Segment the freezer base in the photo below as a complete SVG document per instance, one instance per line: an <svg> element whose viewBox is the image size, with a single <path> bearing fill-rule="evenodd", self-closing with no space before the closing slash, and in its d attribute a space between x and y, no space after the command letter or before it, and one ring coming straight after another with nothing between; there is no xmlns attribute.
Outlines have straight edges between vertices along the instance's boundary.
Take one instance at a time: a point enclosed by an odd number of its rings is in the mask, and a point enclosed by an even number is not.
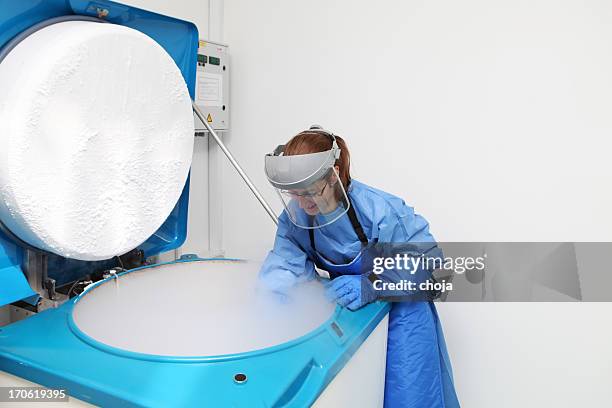
<svg viewBox="0 0 612 408"><path fill-rule="evenodd" d="M355 398L362 403L368 398L375 402L366 406L380 405L384 380L388 303L374 302L355 312L337 306L323 323L294 339L268 347L230 354L197 356L146 354L102 343L83 332L73 319L75 306L93 293L105 293L104 286L126 290L131 279L146 282L152 276L167 276L166 285L162 281L156 286L167 287L168 282L183 282L187 285L194 284L192 280L176 278L197 266L203 280L210 281L213 276L223 276L231 283L236 274L218 272L220 265L210 261L199 259L143 268L127 272L117 283L110 278L56 309L50 309L28 318L0 328L0 370L46 387L66 389L70 396L95 405L163 407L171 406L300 407L310 406L318 399L318 406L347 406L343 398ZM160 317L158 331L172 330L171 321ZM201 312L216 313L215 309L201 308ZM227 301L235 304L236 297ZM210 336L218 336L212 330Z"/></svg>
<svg viewBox="0 0 612 408"><path fill-rule="evenodd" d="M356 407L362 406L374 408L383 406L388 322L388 317L385 317L357 351L345 366L328 385L312 406L316 408L331 408L347 406ZM34 387L39 385L4 372L0 372L0 387ZM70 397L68 402L45 402L45 408L91 407L92 405L78 399ZM10 408L16 408L23 407L23 403L3 403L3 407Z"/></svg>

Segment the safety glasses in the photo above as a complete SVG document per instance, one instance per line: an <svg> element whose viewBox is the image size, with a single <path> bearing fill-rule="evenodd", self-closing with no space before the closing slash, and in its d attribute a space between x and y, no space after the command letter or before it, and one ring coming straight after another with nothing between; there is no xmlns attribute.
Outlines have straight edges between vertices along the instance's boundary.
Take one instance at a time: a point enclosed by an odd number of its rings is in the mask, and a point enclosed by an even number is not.
<svg viewBox="0 0 612 408"><path fill-rule="evenodd" d="M313 191L310 191L298 192L294 190L281 190L281 193L289 196L292 198L315 198L320 197L324 194L325 190L329 184L329 181L326 181L325 185L323 186L321 190L317 192Z"/></svg>

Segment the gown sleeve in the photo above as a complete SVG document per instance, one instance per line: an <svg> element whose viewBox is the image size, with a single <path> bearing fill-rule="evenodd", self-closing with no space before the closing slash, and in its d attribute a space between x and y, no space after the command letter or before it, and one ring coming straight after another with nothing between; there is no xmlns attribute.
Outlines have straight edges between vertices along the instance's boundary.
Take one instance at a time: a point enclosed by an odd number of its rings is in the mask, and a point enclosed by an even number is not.
<svg viewBox="0 0 612 408"><path fill-rule="evenodd" d="M429 224L423 217L415 213L413 208L408 206L400 198L395 198L387 202L384 211L380 211L376 224L378 231L378 241L372 253L379 257L393 258L397 255L405 254L414 259L422 258L421 262L409 263L409 265L417 265L417 268L403 269L387 269L381 274L377 276L382 282L397 283L403 280L414 282L417 286L421 283L431 279L433 270L440 265L443 260L443 254L429 230ZM419 291L394 290L392 291L378 291L376 296L396 300L405 300L409 298L426 300L435 293Z"/></svg>
<svg viewBox="0 0 612 408"><path fill-rule="evenodd" d="M263 264L259 274L259 281L266 289L286 295L290 288L302 282L314 279L315 274L313 262L309 259L308 255L296 239L296 228L289 220L287 215L284 211L279 218L279 222L273 248L268 254Z"/></svg>

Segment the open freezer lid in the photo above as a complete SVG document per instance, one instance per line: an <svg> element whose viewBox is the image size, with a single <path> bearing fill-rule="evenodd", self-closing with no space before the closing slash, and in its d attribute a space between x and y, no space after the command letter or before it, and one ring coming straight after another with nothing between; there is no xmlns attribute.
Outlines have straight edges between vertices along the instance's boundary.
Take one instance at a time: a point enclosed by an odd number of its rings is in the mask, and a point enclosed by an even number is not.
<svg viewBox="0 0 612 408"><path fill-rule="evenodd" d="M43 21L62 16L79 16L102 17L105 21L138 30L154 40L167 52L178 68L186 84L191 100L194 96L198 38L197 28L191 23L168 17L109 1L76 1L50 0L43 2L36 0L25 0L18 2L5 2L0 13L0 49L16 36L31 27ZM24 260L24 250L21 244L0 232L0 305L22 299L35 293L29 288L21 270ZM147 257L179 247L186 239L189 178L180 197L166 220L151 237L138 247Z"/></svg>

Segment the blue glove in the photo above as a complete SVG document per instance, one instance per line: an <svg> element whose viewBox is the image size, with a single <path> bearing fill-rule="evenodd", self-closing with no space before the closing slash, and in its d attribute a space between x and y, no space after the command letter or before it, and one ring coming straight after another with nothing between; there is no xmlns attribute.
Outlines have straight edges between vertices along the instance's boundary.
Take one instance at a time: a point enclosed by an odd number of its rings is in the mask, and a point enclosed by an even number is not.
<svg viewBox="0 0 612 408"><path fill-rule="evenodd" d="M365 276L359 275L343 275L327 283L326 297L332 302L336 302L342 306L354 311L375 300L376 296L375 292L371 285Z"/></svg>

